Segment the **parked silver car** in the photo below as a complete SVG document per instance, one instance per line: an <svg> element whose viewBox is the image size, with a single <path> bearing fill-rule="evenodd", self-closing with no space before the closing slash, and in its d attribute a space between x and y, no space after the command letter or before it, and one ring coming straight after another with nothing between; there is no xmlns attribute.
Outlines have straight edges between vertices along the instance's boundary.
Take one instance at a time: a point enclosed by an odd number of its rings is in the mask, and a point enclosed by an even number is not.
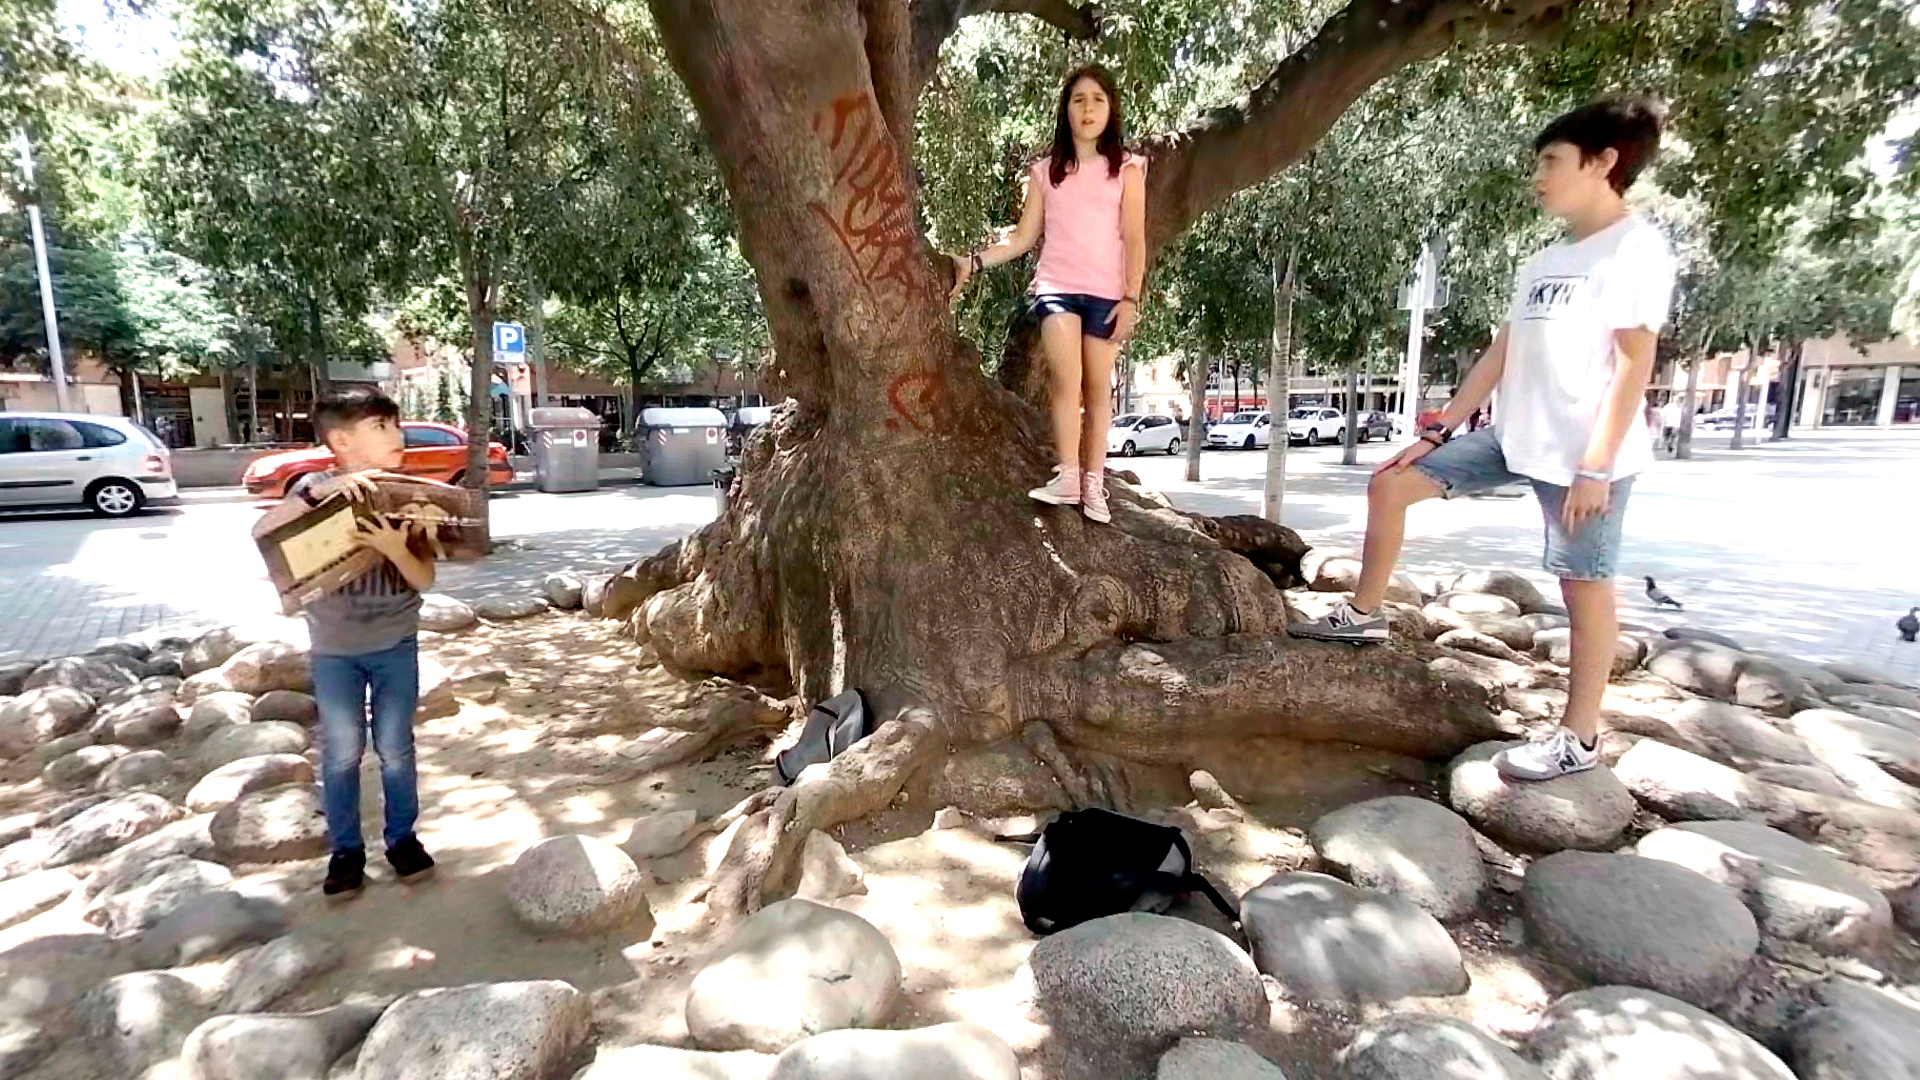
<svg viewBox="0 0 1920 1080"><path fill-rule="evenodd" d="M148 504L177 497L170 452L160 439L127 418L101 415L28 412L0 412L0 508L82 505L101 515L117 517L132 514Z"/></svg>

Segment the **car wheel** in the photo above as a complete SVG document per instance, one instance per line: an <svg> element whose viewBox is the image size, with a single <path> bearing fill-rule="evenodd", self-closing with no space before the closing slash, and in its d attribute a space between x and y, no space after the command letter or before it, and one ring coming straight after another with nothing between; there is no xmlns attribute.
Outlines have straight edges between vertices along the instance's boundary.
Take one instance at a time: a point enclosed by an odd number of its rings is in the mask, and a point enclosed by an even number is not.
<svg viewBox="0 0 1920 1080"><path fill-rule="evenodd" d="M1131 457L1135 456L1137 452L1135 443L1131 440L1128 440L1123 443L1121 450L1122 457Z"/></svg>
<svg viewBox="0 0 1920 1080"><path fill-rule="evenodd" d="M1370 441L1370 429L1363 427L1357 435L1357 441L1361 443L1366 443Z"/></svg>
<svg viewBox="0 0 1920 1080"><path fill-rule="evenodd" d="M447 482L453 486L462 486L465 476L464 469L453 475Z"/></svg>
<svg viewBox="0 0 1920 1080"><path fill-rule="evenodd" d="M1255 437L1250 434L1245 439L1243 448L1247 450L1252 450L1256 449L1256 444Z"/></svg>
<svg viewBox="0 0 1920 1080"><path fill-rule="evenodd" d="M1306 439L1306 444L1310 447L1320 445L1321 441L1320 435L1317 428L1309 430Z"/></svg>
<svg viewBox="0 0 1920 1080"><path fill-rule="evenodd" d="M144 503L144 495L133 482L117 479L110 479L97 482L87 493L87 503L90 509L97 514L108 517L123 517L138 511Z"/></svg>
<svg viewBox="0 0 1920 1080"><path fill-rule="evenodd" d="M1177 437L1169 441L1166 452L1170 456L1176 456L1180 451L1182 443Z"/></svg>

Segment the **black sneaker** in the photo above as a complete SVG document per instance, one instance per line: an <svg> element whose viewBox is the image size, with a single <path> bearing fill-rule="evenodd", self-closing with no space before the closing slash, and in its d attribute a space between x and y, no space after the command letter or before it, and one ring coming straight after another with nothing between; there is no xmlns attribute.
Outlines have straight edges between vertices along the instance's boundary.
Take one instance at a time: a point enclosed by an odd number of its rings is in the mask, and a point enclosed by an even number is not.
<svg viewBox="0 0 1920 1080"><path fill-rule="evenodd" d="M337 851L332 855L323 884L323 894L330 898L347 899L359 893L365 882L365 850L351 849Z"/></svg>
<svg viewBox="0 0 1920 1080"><path fill-rule="evenodd" d="M401 881L410 882L421 880L433 870L435 863L416 838L410 836L387 849L386 857Z"/></svg>

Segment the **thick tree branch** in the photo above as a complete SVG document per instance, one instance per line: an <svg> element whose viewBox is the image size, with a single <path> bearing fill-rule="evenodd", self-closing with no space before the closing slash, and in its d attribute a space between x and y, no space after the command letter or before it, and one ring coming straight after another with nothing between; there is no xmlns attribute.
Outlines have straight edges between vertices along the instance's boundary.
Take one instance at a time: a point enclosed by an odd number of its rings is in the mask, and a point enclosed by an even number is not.
<svg viewBox="0 0 1920 1080"><path fill-rule="evenodd" d="M1557 27L1579 0L1357 0L1322 26L1313 39L1279 64L1271 75L1238 104L1214 110L1187 131L1149 139L1148 244L1155 251L1183 233L1202 214L1232 194L1278 173L1306 154L1369 87L1407 65L1441 53L1468 34L1481 33L1498 40L1532 39Z"/></svg>
<svg viewBox="0 0 1920 1080"><path fill-rule="evenodd" d="M912 83L916 96L930 78L937 64L939 51L947 38L956 30L961 20L969 16L988 13L1027 14L1053 25L1074 39L1091 40L1099 36L1102 12L1096 3L1076 3L1071 0L913 0L911 7L912 33Z"/></svg>

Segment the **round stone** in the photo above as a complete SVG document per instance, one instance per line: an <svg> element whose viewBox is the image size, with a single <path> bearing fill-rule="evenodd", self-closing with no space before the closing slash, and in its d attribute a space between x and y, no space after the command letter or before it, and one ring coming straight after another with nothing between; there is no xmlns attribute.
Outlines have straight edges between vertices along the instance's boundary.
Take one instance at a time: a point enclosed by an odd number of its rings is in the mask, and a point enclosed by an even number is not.
<svg viewBox="0 0 1920 1080"><path fill-rule="evenodd" d="M1641 856L1685 867L1741 895L1766 935L1806 943L1827 952L1844 953L1875 946L1892 927L1892 911L1887 898L1836 857L1790 835L1762 825L1737 821L1683 822L1642 837L1635 849Z"/></svg>
<svg viewBox="0 0 1920 1080"><path fill-rule="evenodd" d="M273 690L259 697L253 704L250 717L253 722L272 721L281 721L310 726L318 720L317 703L313 697L303 692L291 690Z"/></svg>
<svg viewBox="0 0 1920 1080"><path fill-rule="evenodd" d="M329 844L318 788L308 785L280 787L248 794L215 813L210 827L213 840L222 857L229 863L266 863L298 860L326 854Z"/></svg>
<svg viewBox="0 0 1920 1080"><path fill-rule="evenodd" d="M1516 743L1491 742L1474 745L1449 765L1449 801L1452 808L1493 839L1516 848L1540 853L1570 849L1604 850L1615 846L1631 823L1635 809L1635 799L1610 769L1597 768L1544 781L1513 781L1502 776L1492 762L1497 752Z"/></svg>
<svg viewBox="0 0 1920 1080"><path fill-rule="evenodd" d="M1552 1080L1793 1080L1793 1073L1763 1046L1710 1013L1668 996L1636 987L1604 986L1565 995L1548 1010L1529 1038L1529 1055Z"/></svg>
<svg viewBox="0 0 1920 1080"><path fill-rule="evenodd" d="M1442 806L1419 797L1391 796L1352 805L1319 818L1309 831L1310 841L1332 873L1359 887L1398 895L1443 920L1462 918L1475 910L1486 881L1485 869L1470 826L1463 818Z"/></svg>
<svg viewBox="0 0 1920 1080"><path fill-rule="evenodd" d="M612 844L586 836L559 836L540 841L522 852L509 871L506 894L512 911L522 923L538 933L585 934L605 932L630 926L640 933L650 932L652 922L646 894L648 879L628 855Z"/></svg>
<svg viewBox="0 0 1920 1080"><path fill-rule="evenodd" d="M1498 1041L1470 1025L1450 1018L1420 1014L1397 1014L1363 1027L1336 1059L1342 1080L1546 1080L1538 1068Z"/></svg>
<svg viewBox="0 0 1920 1080"><path fill-rule="evenodd" d="M1208 928L1182 920L1142 913L1126 913L1087 922L1041 939L1027 960L1038 1014L1055 1032L1067 1033L1090 1059L1088 1076L1136 1076L1151 1072L1159 1056L1179 1038L1197 1035L1231 1039L1266 1027L1270 1007L1253 960L1227 938Z"/></svg>
<svg viewBox="0 0 1920 1080"><path fill-rule="evenodd" d="M1324 874L1298 872L1275 875L1243 896L1239 911L1257 968L1275 979L1295 998L1317 1003L1385 1001L1411 996L1442 996L1465 992L1469 981L1458 947L1438 921L1426 911L1397 896L1361 890Z"/></svg>
<svg viewBox="0 0 1920 1080"><path fill-rule="evenodd" d="M892 946L880 931L854 914L804 900L790 899L769 905L740 924L729 941L694 978L686 1002L686 1023L696 1045L709 1050L751 1050L775 1054L811 1035L838 1029L883 1027L901 1001L902 968Z"/></svg>
<svg viewBox="0 0 1920 1080"><path fill-rule="evenodd" d="M1567 851L1543 858L1528 868L1521 894L1528 936L1568 967L1593 982L1643 986L1708 1008L1720 1002L1753 958L1759 939L1755 920L1736 895L1693 871L1651 858Z"/></svg>

